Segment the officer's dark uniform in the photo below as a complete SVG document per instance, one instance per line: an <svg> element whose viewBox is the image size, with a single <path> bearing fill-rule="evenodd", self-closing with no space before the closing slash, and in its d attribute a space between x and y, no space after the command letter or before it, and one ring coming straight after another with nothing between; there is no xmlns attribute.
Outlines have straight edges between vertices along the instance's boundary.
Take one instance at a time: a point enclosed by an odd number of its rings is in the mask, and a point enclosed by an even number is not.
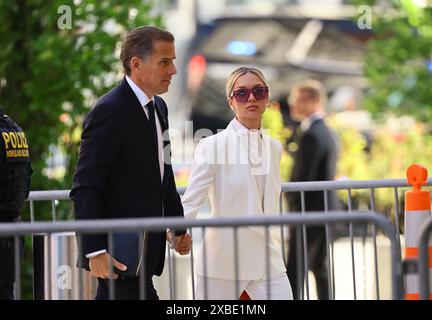
<svg viewBox="0 0 432 320"><path fill-rule="evenodd" d="M24 205L25 199L28 197L30 188L30 177L32 172L29 154L29 147L24 133L19 126L0 109L0 223L20 221L20 212ZM0 300L13 299L15 269L14 262L14 237L0 237Z"/></svg>

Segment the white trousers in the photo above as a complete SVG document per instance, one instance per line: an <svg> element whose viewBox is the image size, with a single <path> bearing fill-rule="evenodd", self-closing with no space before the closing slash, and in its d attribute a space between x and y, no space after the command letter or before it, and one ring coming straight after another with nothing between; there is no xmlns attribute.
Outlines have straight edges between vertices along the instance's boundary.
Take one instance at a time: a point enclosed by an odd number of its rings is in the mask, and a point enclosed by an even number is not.
<svg viewBox="0 0 432 320"><path fill-rule="evenodd" d="M238 280L238 291L236 291L236 280L230 280L218 279L207 277L197 276L196 283L196 300L238 300L243 291L246 291L252 300L293 300L292 290L287 276L284 272L283 274L275 277L268 280L264 279L256 280ZM207 281L207 294L205 297L205 281ZM270 287L270 291L268 293L268 286Z"/></svg>

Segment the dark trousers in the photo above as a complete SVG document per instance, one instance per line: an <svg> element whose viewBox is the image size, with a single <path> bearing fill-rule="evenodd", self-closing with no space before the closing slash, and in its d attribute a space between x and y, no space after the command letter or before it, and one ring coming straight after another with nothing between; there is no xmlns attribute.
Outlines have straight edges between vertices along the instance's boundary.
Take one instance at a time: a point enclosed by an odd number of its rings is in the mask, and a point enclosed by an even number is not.
<svg viewBox="0 0 432 320"><path fill-rule="evenodd" d="M317 295L319 300L329 300L329 283L328 274L327 255L326 236L325 227L308 227L306 232L307 238L308 269L312 271L315 277L317 289ZM289 250L288 257L287 272L291 285L293 291L294 299L298 300L302 299L302 292L304 284L305 276L303 241L303 236L302 227L290 228ZM301 288L298 287L298 278L301 282ZM307 298L306 293L305 293L303 298Z"/></svg>
<svg viewBox="0 0 432 320"><path fill-rule="evenodd" d="M14 293L15 271L15 253L14 238L4 237L0 239L0 300L14 300ZM22 250L22 246L20 249Z"/></svg>
<svg viewBox="0 0 432 320"><path fill-rule="evenodd" d="M130 278L118 277L120 278L114 281L115 300L140 300L139 278ZM96 296L94 300L109 300L109 279L104 279L98 278L98 287ZM159 300L157 293L153 285L152 277L147 277L145 283L145 300Z"/></svg>

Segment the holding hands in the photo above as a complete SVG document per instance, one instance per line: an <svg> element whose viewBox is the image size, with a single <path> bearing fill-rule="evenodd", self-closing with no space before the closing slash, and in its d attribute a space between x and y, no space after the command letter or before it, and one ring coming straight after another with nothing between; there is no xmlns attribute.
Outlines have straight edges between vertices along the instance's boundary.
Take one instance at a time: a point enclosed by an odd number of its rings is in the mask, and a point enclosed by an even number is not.
<svg viewBox="0 0 432 320"><path fill-rule="evenodd" d="M172 249L173 248L181 255L185 255L189 253L191 249L192 245L192 239L190 234L188 233L178 236L174 236L174 235L171 231L167 231L167 240L170 244Z"/></svg>

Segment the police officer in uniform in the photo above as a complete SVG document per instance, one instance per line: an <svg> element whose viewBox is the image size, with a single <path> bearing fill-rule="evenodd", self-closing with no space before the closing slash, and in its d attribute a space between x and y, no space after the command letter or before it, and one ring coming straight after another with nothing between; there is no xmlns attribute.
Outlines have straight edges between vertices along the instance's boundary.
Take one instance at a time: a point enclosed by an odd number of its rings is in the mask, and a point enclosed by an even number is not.
<svg viewBox="0 0 432 320"><path fill-rule="evenodd" d="M24 133L18 125L0 109L0 223L16 222L21 221L20 212L24 205L25 199L28 197L30 188L30 179L32 171L29 154L29 147ZM14 237L0 237L0 300L14 300L15 267L15 256ZM20 249L22 250L22 243L20 240Z"/></svg>

